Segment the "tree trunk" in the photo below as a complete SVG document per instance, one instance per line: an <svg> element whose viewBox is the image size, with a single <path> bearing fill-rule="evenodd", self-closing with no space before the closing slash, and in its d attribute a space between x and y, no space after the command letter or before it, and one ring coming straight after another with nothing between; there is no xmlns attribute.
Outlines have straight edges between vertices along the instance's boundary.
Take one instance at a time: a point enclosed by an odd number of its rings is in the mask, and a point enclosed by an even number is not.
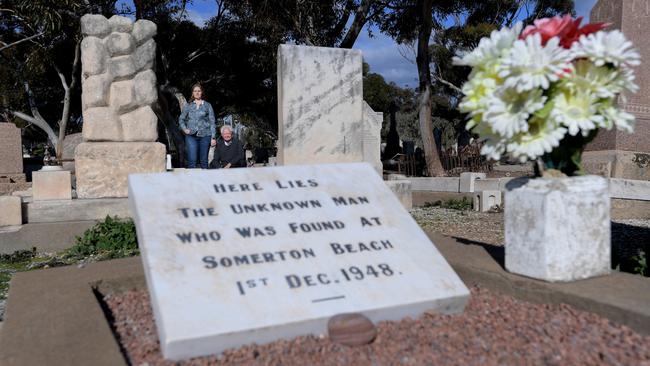
<svg viewBox="0 0 650 366"><path fill-rule="evenodd" d="M429 41L432 29L432 14L433 0L419 0L418 3L422 18L418 35L418 48L416 62L417 62L419 79L419 101L418 106L419 124L428 172L430 176L444 176L446 175L441 163L438 150L433 134L432 122L431 87L430 59L429 50Z"/></svg>
<svg viewBox="0 0 650 366"><path fill-rule="evenodd" d="M370 9L370 0L362 0L359 6L356 11L354 19L347 33L338 48L352 48L361 31L363 27L367 21L368 14Z"/></svg>

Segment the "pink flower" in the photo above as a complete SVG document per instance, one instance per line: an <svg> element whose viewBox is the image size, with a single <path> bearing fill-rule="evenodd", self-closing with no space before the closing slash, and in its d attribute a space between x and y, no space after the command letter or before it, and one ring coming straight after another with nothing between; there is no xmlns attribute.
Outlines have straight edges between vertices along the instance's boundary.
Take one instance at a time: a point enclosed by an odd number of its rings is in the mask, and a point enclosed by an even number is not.
<svg viewBox="0 0 650 366"><path fill-rule="evenodd" d="M593 23L587 24L580 28L580 24L583 18L581 17L574 19L568 14L562 17L558 16L540 19L534 21L534 25L530 25L525 28L519 38L523 39L533 34L540 34L544 46L551 37L559 37L561 46L565 48L570 48L572 44L580 38L580 36L597 32L611 24L605 23Z"/></svg>

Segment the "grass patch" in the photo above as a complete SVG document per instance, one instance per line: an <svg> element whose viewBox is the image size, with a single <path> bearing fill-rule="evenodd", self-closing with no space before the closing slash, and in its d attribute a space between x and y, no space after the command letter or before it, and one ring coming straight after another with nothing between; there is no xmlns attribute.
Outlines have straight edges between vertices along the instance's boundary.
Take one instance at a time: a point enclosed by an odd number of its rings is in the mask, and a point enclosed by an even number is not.
<svg viewBox="0 0 650 366"><path fill-rule="evenodd" d="M13 273L24 271L83 263L134 256L139 254L135 227L132 219L120 219L107 216L103 221L99 222L76 238L76 242L73 247L56 254L38 253L36 249L16 251L10 254L0 254L0 303L7 298L10 280ZM0 320L2 320L2 311L0 311Z"/></svg>
<svg viewBox="0 0 650 366"><path fill-rule="evenodd" d="M471 210L473 205L472 201L466 197L462 197L462 199L452 199L444 201L439 200L434 202L429 202L425 203L424 207L437 207L449 209L460 210Z"/></svg>

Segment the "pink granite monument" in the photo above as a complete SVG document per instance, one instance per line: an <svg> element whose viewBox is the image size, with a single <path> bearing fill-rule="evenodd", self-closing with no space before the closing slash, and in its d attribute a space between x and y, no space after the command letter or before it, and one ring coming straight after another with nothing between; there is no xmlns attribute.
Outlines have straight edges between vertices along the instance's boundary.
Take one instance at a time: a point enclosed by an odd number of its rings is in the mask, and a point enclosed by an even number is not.
<svg viewBox="0 0 650 366"><path fill-rule="evenodd" d="M601 175L607 177L646 180L650 180L650 38L648 34L650 22L650 0L599 0L592 9L590 15L590 22L605 22L612 23L611 28L620 29L638 50L641 56L642 64L635 68L636 82L640 88L637 93L620 96L618 102L619 106L636 117L635 133L631 134L613 129L609 131L601 130L593 142L587 146L587 150L583 156L584 167L589 173Z"/></svg>

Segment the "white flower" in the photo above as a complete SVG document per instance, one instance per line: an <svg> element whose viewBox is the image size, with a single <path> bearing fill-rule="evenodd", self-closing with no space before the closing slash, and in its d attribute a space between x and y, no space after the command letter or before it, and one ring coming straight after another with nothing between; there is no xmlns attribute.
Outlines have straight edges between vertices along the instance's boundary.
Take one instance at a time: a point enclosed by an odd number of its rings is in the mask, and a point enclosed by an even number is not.
<svg viewBox="0 0 650 366"><path fill-rule="evenodd" d="M456 65L462 65L467 66L489 68L500 61L499 59L506 55L521 32L522 28L522 23L518 21L512 29L504 27L503 29L492 31L490 37L485 37L480 40L478 46L473 50L467 54L461 57L454 57L452 62Z"/></svg>
<svg viewBox="0 0 650 366"><path fill-rule="evenodd" d="M638 91L638 86L634 82L634 75L632 70L627 68L617 69L605 66L598 66L586 59L582 59L577 61L573 72L565 76L561 81L561 85L572 90L582 90L593 94L599 98L613 98L618 94L625 90L632 92Z"/></svg>
<svg viewBox="0 0 650 366"><path fill-rule="evenodd" d="M568 131L571 136L575 136L578 132L582 131L583 136L587 136L590 131L602 125L604 121L603 117L597 113L598 101L596 97L589 93L582 90L574 93L565 90L554 96L552 100L554 104L550 114L550 118L557 123L568 127Z"/></svg>
<svg viewBox="0 0 650 366"><path fill-rule="evenodd" d="M623 130L629 133L633 133L635 122L635 118L632 114L622 111L615 107L610 105L600 111L604 119L604 123L608 129L614 124L619 130Z"/></svg>
<svg viewBox="0 0 650 366"><path fill-rule="evenodd" d="M527 131L528 127L527 121L531 114L543 107L547 98L543 96L542 90L536 89L526 92L518 92L512 88L504 88L502 87L494 93L486 97L487 110L483 115L483 120L489 124L493 131L508 139L517 133Z"/></svg>
<svg viewBox="0 0 650 366"><path fill-rule="evenodd" d="M481 148L481 154L487 157L488 159L499 160L506 151L506 145L505 141L501 140L493 139L487 139L484 144Z"/></svg>
<svg viewBox="0 0 650 366"><path fill-rule="evenodd" d="M532 118L530 124L528 133L521 133L515 136L507 145L507 150L511 156L518 159L522 162L529 160L533 160L547 153L550 153L555 147L559 146L560 142L564 137L566 133L566 128L560 126L548 119Z"/></svg>
<svg viewBox="0 0 650 366"><path fill-rule="evenodd" d="M487 111L487 100L486 96L491 95L497 87L497 82L495 79L488 77L482 71L477 73L472 73L469 80L463 85L462 90L465 95L459 105L460 112L468 113L469 117L479 117ZM475 123L472 125L473 118L467 128L473 127Z"/></svg>
<svg viewBox="0 0 650 366"><path fill-rule="evenodd" d="M570 69L572 57L569 51L559 46L559 38L553 37L547 42L546 46L542 46L540 34L533 34L522 40L516 40L508 55L498 67L500 77L505 78L504 85L515 88L518 91L525 91L540 87L544 89L548 89L550 83L558 80L560 75L564 73L566 69Z"/></svg>
<svg viewBox="0 0 650 366"><path fill-rule="evenodd" d="M601 31L580 37L579 41L574 43L571 50L576 58L587 58L593 62L598 66L602 66L606 64L612 64L617 67L622 65L629 66L636 66L640 64L640 56L630 41L626 39L622 32L618 30L614 30L609 32Z"/></svg>

